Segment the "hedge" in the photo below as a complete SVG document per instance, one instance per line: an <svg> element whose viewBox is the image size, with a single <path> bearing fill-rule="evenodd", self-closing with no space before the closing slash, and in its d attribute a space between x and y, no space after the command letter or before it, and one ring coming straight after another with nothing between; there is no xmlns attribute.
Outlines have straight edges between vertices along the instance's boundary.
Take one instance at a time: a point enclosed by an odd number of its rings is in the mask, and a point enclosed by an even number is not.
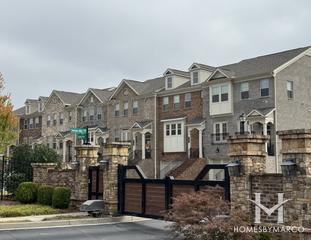
<svg viewBox="0 0 311 240"><path fill-rule="evenodd" d="M20 184L17 189L16 196L17 200L21 202L22 203L32 203L36 202L37 198L38 185L34 183L30 182L24 182Z"/></svg>
<svg viewBox="0 0 311 240"><path fill-rule="evenodd" d="M71 189L67 187L56 187L54 190L52 200L52 207L61 209L65 209L69 207L71 193Z"/></svg>
<svg viewBox="0 0 311 240"><path fill-rule="evenodd" d="M54 189L54 188L50 186L43 185L38 188L38 195L37 199L38 203L43 205L47 205L51 206L52 204L52 200Z"/></svg>

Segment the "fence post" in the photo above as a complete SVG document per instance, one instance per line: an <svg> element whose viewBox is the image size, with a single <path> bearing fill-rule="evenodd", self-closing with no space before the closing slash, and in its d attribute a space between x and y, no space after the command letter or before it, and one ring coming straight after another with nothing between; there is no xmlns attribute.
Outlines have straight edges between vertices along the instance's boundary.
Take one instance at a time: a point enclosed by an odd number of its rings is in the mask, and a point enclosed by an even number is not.
<svg viewBox="0 0 311 240"><path fill-rule="evenodd" d="M165 204L166 210L169 210L170 206L172 203L173 188L172 183L172 177L167 176L165 179Z"/></svg>
<svg viewBox="0 0 311 240"><path fill-rule="evenodd" d="M4 190L4 168L5 158L3 154L2 157L2 167L1 174L2 172L1 177L1 201L3 200Z"/></svg>

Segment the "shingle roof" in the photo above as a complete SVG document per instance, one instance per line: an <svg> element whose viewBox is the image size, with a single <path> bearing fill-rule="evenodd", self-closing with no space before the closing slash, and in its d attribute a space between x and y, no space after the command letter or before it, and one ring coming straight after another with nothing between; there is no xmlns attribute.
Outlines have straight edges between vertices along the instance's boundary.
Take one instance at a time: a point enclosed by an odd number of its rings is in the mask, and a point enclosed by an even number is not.
<svg viewBox="0 0 311 240"><path fill-rule="evenodd" d="M214 71L215 69L215 67L209 65L198 63L192 63L198 66L200 67L198 68L206 69L207 70Z"/></svg>
<svg viewBox="0 0 311 240"><path fill-rule="evenodd" d="M152 79L142 82L134 80L123 80L132 87L138 94L142 95L154 92L164 87L165 85L165 79L164 77L160 77L158 78Z"/></svg>
<svg viewBox="0 0 311 240"><path fill-rule="evenodd" d="M25 114L25 109L26 111L25 106L24 106L22 107L21 107L13 111L14 114L17 115L21 115Z"/></svg>
<svg viewBox="0 0 311 240"><path fill-rule="evenodd" d="M174 74L181 75L185 76L190 77L190 73L189 72L176 69L168 68L167 71L170 71L174 73Z"/></svg>
<svg viewBox="0 0 311 240"><path fill-rule="evenodd" d="M226 74L230 77L236 77L236 78L254 75L267 73L271 73L277 68L295 57L308 49L310 47L302 47L304 48L299 48L285 51L267 55L257 57L243 60L237 63L230 64L218 67L220 69Z"/></svg>
<svg viewBox="0 0 311 240"><path fill-rule="evenodd" d="M112 95L114 91L113 92L114 88L100 89L91 88L91 89L102 102L108 101L110 96Z"/></svg>
<svg viewBox="0 0 311 240"><path fill-rule="evenodd" d="M62 101L66 104L72 105L77 104L80 102L84 95L84 94L69 92L54 90L55 93L60 97Z"/></svg>

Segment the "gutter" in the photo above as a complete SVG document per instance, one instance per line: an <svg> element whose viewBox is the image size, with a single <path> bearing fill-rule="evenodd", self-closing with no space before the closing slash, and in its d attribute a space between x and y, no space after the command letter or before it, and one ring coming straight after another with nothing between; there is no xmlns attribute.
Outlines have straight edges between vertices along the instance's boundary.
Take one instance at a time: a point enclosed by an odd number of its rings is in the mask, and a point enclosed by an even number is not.
<svg viewBox="0 0 311 240"><path fill-rule="evenodd" d="M157 93L155 93L154 96L154 169L155 167L154 176L156 180L157 177L157 109L156 111L157 107Z"/></svg>

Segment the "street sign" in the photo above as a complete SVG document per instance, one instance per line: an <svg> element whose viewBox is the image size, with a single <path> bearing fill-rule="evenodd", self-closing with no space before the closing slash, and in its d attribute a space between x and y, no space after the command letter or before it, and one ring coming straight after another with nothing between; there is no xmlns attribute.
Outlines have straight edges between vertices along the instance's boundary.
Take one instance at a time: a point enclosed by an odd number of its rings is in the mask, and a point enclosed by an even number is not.
<svg viewBox="0 0 311 240"><path fill-rule="evenodd" d="M78 136L79 139L87 140L87 129L85 128L71 128L70 131Z"/></svg>

